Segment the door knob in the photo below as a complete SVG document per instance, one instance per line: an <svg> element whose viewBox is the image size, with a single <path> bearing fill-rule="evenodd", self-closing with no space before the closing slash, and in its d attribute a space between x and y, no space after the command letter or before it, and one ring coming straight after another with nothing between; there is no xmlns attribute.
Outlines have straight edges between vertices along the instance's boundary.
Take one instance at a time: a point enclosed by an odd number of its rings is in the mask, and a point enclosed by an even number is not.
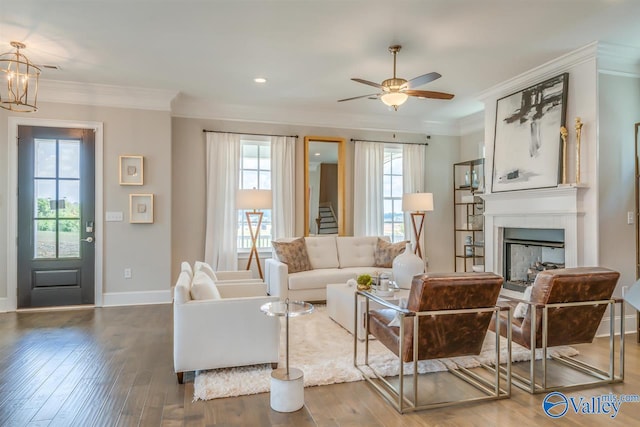
<svg viewBox="0 0 640 427"><path fill-rule="evenodd" d="M84 238L86 239L81 239L81 241L88 242L88 243L92 243L94 240L94 238L90 236L91 237Z"/></svg>

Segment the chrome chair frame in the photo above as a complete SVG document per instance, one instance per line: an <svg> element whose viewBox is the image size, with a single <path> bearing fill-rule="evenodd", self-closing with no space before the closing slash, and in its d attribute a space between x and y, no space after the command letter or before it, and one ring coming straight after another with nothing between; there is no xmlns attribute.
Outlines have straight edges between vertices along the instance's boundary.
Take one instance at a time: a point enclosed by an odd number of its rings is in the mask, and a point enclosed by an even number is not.
<svg viewBox="0 0 640 427"><path fill-rule="evenodd" d="M483 308L413 312L399 307L368 292L358 291L355 294L355 312L354 321L356 326L359 319L357 313L358 297L364 297L366 301L364 315L366 333L364 343L365 350L364 359L364 364L358 365L358 338L354 334L354 365L363 375L367 382L391 404L399 413L450 406L460 404L481 401L502 399L511 397L511 357L507 359L506 368L497 370L485 364L480 365L494 374L493 382L464 367L447 371L485 393L487 396L451 401L447 401L418 405L418 340L413 340L413 377L412 385L413 399L404 396L405 382L404 363L402 359L404 348L405 318L413 318L414 337L419 334L419 319L423 316L431 316L473 313L494 312L496 324L500 322L499 312L507 309L509 323L512 318L512 311L510 307L502 307L498 306ZM397 389L384 377L377 372L374 367L369 365L369 304L370 300L395 311L400 315L398 359L400 365L399 374L399 381ZM496 332L496 366L500 366L500 345L501 335ZM511 332L508 328L507 338L508 354L511 355ZM501 387L501 381L504 377L506 383L505 387ZM370 377L370 372L374 372L375 378ZM367 367L370 371L363 370L363 366Z"/></svg>
<svg viewBox="0 0 640 427"><path fill-rule="evenodd" d="M560 303L538 304L528 301L506 296L500 298L516 302L523 302L529 305L529 310L531 314L531 328L530 341L531 357L529 363L529 378L514 372L509 373L514 385L532 394L554 391L561 391L598 385L617 383L624 381L625 315L624 300L614 298L607 300ZM610 318L609 343L609 365L607 371L570 356L561 356L549 355L548 340L548 311L553 308L579 306L594 306L608 304ZM594 381L576 383L568 385L552 386L547 385L547 356L563 365L596 378ZM535 356L537 329L537 308L542 308L542 323L541 327L542 339L542 357L541 361L542 367L542 375L540 383L536 382ZM615 373L615 304L620 304L620 330L619 365L618 374ZM511 336L511 318L507 330ZM495 330L500 331L498 324Z"/></svg>

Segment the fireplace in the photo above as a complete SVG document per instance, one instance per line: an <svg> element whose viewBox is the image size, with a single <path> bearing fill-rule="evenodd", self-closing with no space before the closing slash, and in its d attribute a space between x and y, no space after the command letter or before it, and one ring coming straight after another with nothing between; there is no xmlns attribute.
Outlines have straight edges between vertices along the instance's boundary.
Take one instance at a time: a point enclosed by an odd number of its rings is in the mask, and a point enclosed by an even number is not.
<svg viewBox="0 0 640 427"><path fill-rule="evenodd" d="M551 246L562 241L565 268L569 268L584 265L597 265L597 228L593 226L595 219L584 212L584 195L589 191L587 187L569 186L565 187L492 193L487 193L482 196L485 201L485 270L505 275L504 261L506 248L504 230L511 229L557 230L552 233L562 233L562 238L526 236L520 240L532 239L545 243L545 260ZM537 245L528 245L530 250ZM541 263L543 253L539 254ZM534 262L538 261L536 255Z"/></svg>
<svg viewBox="0 0 640 427"><path fill-rule="evenodd" d="M564 239L564 229L516 228L503 228L503 257L502 264L505 281L504 288L522 292L527 286L531 285L539 272L549 269L565 268Z"/></svg>

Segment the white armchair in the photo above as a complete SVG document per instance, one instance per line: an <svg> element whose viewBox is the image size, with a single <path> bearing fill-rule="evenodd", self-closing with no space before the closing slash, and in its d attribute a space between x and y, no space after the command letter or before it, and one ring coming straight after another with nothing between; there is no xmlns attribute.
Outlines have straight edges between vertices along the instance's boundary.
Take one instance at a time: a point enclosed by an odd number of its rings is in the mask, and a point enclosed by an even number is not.
<svg viewBox="0 0 640 427"><path fill-rule="evenodd" d="M175 287L173 308L174 314L174 367L179 383L183 382L183 372L267 363L277 365L279 354L280 319L264 315L260 310L260 306L267 302L279 300L278 298L267 296L265 284L252 281L244 282L237 280L216 282L216 286L220 294L221 299L193 300L190 293L191 278L188 272L181 272Z"/></svg>

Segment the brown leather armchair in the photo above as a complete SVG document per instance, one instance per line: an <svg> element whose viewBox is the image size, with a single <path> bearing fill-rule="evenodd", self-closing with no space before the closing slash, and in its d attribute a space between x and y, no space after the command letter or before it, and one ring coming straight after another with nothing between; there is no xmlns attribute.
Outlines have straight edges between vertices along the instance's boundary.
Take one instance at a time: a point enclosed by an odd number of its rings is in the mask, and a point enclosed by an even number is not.
<svg viewBox="0 0 640 427"><path fill-rule="evenodd" d="M366 309L368 332L399 357L399 362L413 362L413 372L418 372L418 360L436 359L479 354L492 318L498 319L499 308L496 304L503 281L503 277L490 273L457 273L441 274L427 273L413 278L406 309L402 309L367 292L357 292L356 303L359 296L367 299ZM418 377L413 375L413 399L399 397L404 395L404 369L399 369L398 388L394 387L388 379L376 372L376 367L368 361L369 334L366 334L364 364L358 365L358 339L354 344L354 364L365 373L365 378L400 412L444 406L464 402L459 400L422 404L418 404ZM510 379L507 374L507 384L505 388L500 387L501 377L496 374L491 377L493 381L461 367L450 372L482 391L484 395L467 400L483 400L510 397ZM374 300L387 308L369 311L369 300ZM499 361L500 335L496 335L496 360ZM388 326L397 314L399 318L399 326ZM375 378L371 378L364 366L375 372ZM510 371L510 361L507 361L507 370Z"/></svg>
<svg viewBox="0 0 640 427"><path fill-rule="evenodd" d="M528 305L525 316L521 319L513 318L511 323L502 322L498 328L493 320L490 328L494 331L498 329L504 337L510 331L513 342L532 350L528 378L512 372L514 385L533 393L546 392L574 387L622 381L624 372L624 304L620 304L621 314L621 329L619 355L620 359L619 375L615 375L614 369L615 349L614 343L615 305L622 301L611 298L619 277L619 273L605 268L595 267L579 267L544 271L538 274L532 288L530 301L526 301L510 298L508 304L515 306L519 301ZM610 363L606 371L571 357L549 354L549 348L554 346L583 344L592 342L608 306L610 310ZM578 382L570 384L552 385L547 384L547 355L554 361L593 377L595 381ZM535 348L542 349L542 358L540 364L541 382L536 384Z"/></svg>

